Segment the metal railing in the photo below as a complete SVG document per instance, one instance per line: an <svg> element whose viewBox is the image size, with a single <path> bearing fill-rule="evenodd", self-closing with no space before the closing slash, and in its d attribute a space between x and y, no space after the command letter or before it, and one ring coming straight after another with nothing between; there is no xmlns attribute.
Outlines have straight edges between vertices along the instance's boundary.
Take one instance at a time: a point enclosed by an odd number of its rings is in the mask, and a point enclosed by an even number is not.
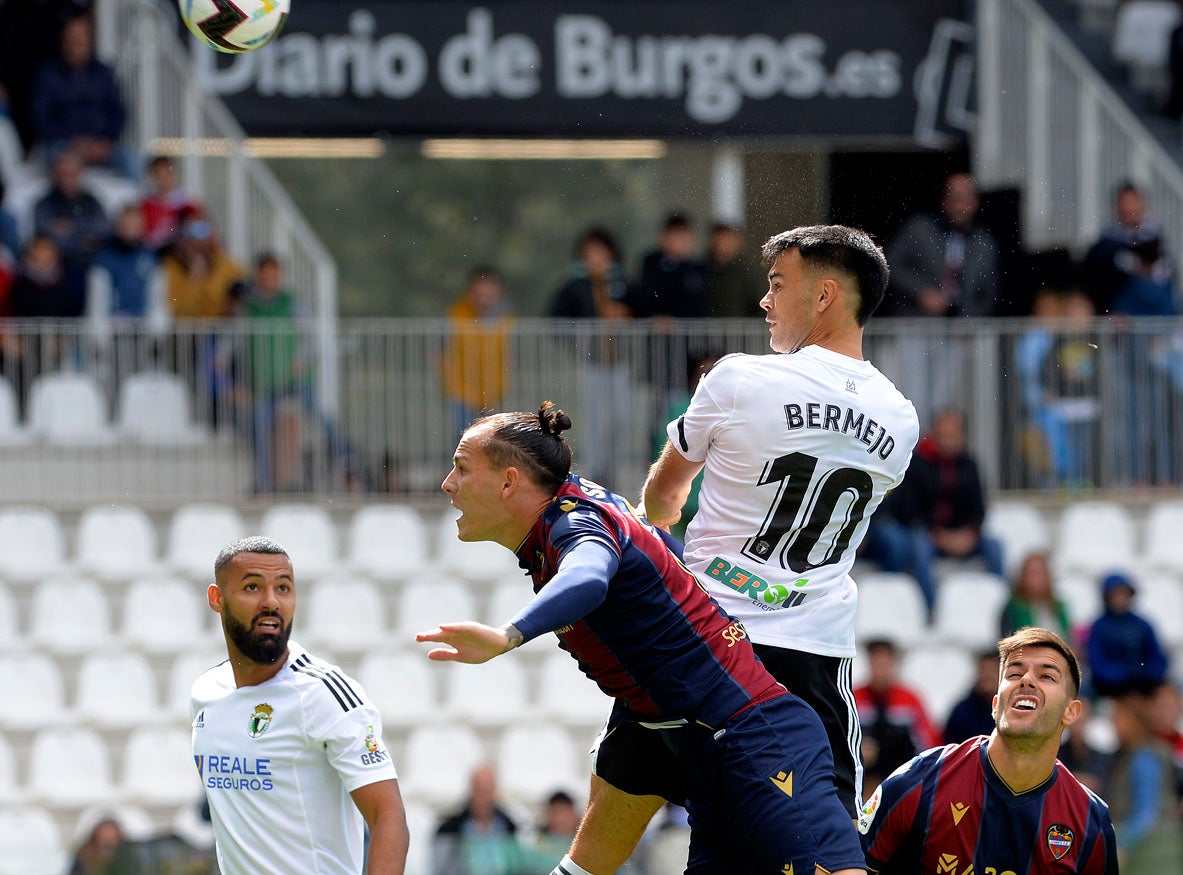
<svg viewBox="0 0 1183 875"><path fill-rule="evenodd" d="M637 492L669 421L681 413L689 397L690 373L705 358L732 352L767 353L767 335L759 321L703 320L658 324L647 322L521 320L485 326L434 320L346 320L335 333L343 387L338 415L326 416L317 396L319 332L312 323L275 326L257 322L187 322L158 334L118 325L99 335L77 322L9 323L0 334L0 473L8 501L34 501L64 508L117 499L161 508L192 500L239 501L285 494L365 500L387 494L417 498L436 494L461 428L483 408L532 410L549 398L570 412L577 469L629 495ZM1150 320L1072 322L1017 320L880 321L869 326L865 347L868 357L913 400L924 427L941 407L957 407L967 415L970 447L991 489L1067 491L1177 485L1183 472L1183 320Z"/></svg>
<svg viewBox="0 0 1183 875"><path fill-rule="evenodd" d="M317 343L319 395L328 413L336 410L338 391L334 339L337 314L337 271L335 261L264 162L244 152L244 131L219 99L207 93L196 77L188 51L178 35L178 19L174 7L152 0L106 0L95 5L99 54L114 67L129 107L127 141L143 154L164 153L175 155L188 190L201 202L231 254L247 265L262 251L274 252L283 260L289 284L302 297L306 312L314 316L320 332Z"/></svg>
<svg viewBox="0 0 1183 875"><path fill-rule="evenodd" d="M979 109L975 134L975 172L984 187L1018 185L1024 196L1023 228L1025 244L1034 249L1056 246L1078 249L1096 239L1111 213L1111 194L1119 183L1130 179L1146 191L1170 252L1183 252L1183 170L1035 0L979 0L977 7Z"/></svg>

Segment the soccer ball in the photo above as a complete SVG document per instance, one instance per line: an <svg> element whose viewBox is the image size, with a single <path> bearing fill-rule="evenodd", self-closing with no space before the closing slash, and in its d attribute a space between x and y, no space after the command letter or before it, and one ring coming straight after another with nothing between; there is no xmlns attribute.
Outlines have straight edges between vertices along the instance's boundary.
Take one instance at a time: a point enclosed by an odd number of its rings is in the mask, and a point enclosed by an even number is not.
<svg viewBox="0 0 1183 875"><path fill-rule="evenodd" d="M241 53L258 49L273 39L281 30L289 12L290 0L179 0L180 13L190 32L206 45L215 50L226 53Z"/></svg>

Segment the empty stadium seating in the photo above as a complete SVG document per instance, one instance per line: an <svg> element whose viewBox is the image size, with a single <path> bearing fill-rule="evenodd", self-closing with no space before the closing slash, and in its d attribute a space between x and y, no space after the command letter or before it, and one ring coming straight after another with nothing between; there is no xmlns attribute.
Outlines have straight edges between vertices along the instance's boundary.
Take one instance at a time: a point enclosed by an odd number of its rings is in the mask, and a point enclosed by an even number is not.
<svg viewBox="0 0 1183 875"><path fill-rule="evenodd" d="M297 583L301 580L312 580L331 571L339 556L337 535L328 513L321 506L290 504L271 507L264 513L257 533L274 539L286 548L292 560Z"/></svg>
<svg viewBox="0 0 1183 875"><path fill-rule="evenodd" d="M4 853L0 855L0 875L59 875L67 869L68 857L62 843L61 832L51 813L44 808L18 807L0 808L0 847L4 848Z"/></svg>
<svg viewBox="0 0 1183 875"><path fill-rule="evenodd" d="M80 518L78 528L77 563L82 570L105 580L127 580L150 571L157 562L157 538L155 530L146 513L138 508L109 506L90 508Z"/></svg>
<svg viewBox="0 0 1183 875"><path fill-rule="evenodd" d="M116 437L107 420L104 397L96 381L91 377L83 374L63 372L43 375L35 379L30 389L29 410L29 429L34 436L54 444L95 446L113 444Z"/></svg>
<svg viewBox="0 0 1183 875"><path fill-rule="evenodd" d="M187 388L182 379L174 374L151 372L130 375L123 383L120 391L117 424L122 433L146 444L194 444L203 442L207 437L203 428L192 421Z"/></svg>
<svg viewBox="0 0 1183 875"><path fill-rule="evenodd" d="M1053 563L1057 572L1079 572L1089 574L1099 574L1117 567L1130 568L1136 561L1135 527L1129 511L1117 502L1089 501L1073 504L1065 510L1060 522Z"/></svg>
<svg viewBox="0 0 1183 875"><path fill-rule="evenodd" d="M45 508L8 507L0 511L0 576L9 581L32 582L64 571L66 567L65 537L56 515Z"/></svg>
<svg viewBox="0 0 1183 875"><path fill-rule="evenodd" d="M234 508L218 505L189 505L179 509L173 516L168 531L166 564L172 569L198 580L212 582L214 559L223 547L246 534L246 528L240 514Z"/></svg>

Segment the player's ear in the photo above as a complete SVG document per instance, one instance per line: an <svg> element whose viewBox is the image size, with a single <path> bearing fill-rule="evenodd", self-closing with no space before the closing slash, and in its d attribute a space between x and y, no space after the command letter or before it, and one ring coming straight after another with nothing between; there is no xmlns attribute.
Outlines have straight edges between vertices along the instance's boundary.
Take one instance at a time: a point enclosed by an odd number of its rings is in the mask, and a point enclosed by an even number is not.
<svg viewBox="0 0 1183 875"><path fill-rule="evenodd" d="M222 596L221 591L217 584L213 583L208 586L207 591L207 597L209 606L213 612L221 613L222 609Z"/></svg>
<svg viewBox="0 0 1183 875"><path fill-rule="evenodd" d="M992 697L991 712L992 717L997 720L998 714L998 708L999 696L996 694Z"/></svg>
<svg viewBox="0 0 1183 875"><path fill-rule="evenodd" d="M818 314L832 307L837 305L842 297L841 287L833 277L823 277L818 285L816 292L816 307Z"/></svg>
<svg viewBox="0 0 1183 875"><path fill-rule="evenodd" d="M1073 699L1068 705L1061 720L1061 724L1065 727L1070 726L1078 720L1081 714L1083 707L1082 702L1078 699Z"/></svg>

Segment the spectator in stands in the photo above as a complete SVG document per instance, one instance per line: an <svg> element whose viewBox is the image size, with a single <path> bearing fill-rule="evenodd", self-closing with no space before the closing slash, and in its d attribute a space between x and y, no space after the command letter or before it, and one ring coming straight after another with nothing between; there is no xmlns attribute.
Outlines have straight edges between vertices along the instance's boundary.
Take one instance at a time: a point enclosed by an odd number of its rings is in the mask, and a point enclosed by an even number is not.
<svg viewBox="0 0 1183 875"><path fill-rule="evenodd" d="M756 262L752 263L744 251L744 239L741 229L720 222L712 228L708 256L705 265L707 303L709 316L716 318L737 318L764 317L758 302L768 282Z"/></svg>
<svg viewBox="0 0 1183 875"><path fill-rule="evenodd" d="M1034 486L1051 486L1059 474L1059 461L1063 454L1064 426L1047 403L1044 391L1044 371L1046 361L1051 352L1063 312L1063 297L1056 288L1041 287L1034 294L1032 301L1031 324L1016 341L1014 349L1015 366L1020 380L1024 414L1027 422L1020 438L1020 450L1024 465L1025 482Z"/></svg>
<svg viewBox="0 0 1183 875"><path fill-rule="evenodd" d="M933 566L937 557L962 560L977 557L982 559L991 573L1003 576L1001 543L981 531L986 511L985 496L976 462L967 452L964 418L959 411L948 409L937 414L930 434L920 440L904 480L885 510L887 518L881 522L879 537L886 537L893 542L892 552L910 556L909 569L920 585L931 615L936 599L936 588Z"/></svg>
<svg viewBox="0 0 1183 875"><path fill-rule="evenodd" d="M77 153L86 165L107 167L134 181L138 180L139 172L132 154L119 144L126 117L123 101L111 69L94 57L93 26L88 16L76 16L65 23L62 30L59 56L46 61L39 70L33 88L33 117L37 141L51 158L65 149Z"/></svg>
<svg viewBox="0 0 1183 875"><path fill-rule="evenodd" d="M471 775L469 798L459 811L443 820L437 830L433 850L432 875L514 875L521 854L517 839L518 825L498 804L496 776L492 765L482 763Z"/></svg>
<svg viewBox="0 0 1183 875"><path fill-rule="evenodd" d="M105 875L110 871L111 865L124 842L124 834L117 820L106 818L95 824L86 840L78 849L68 875Z"/></svg>
<svg viewBox="0 0 1183 875"><path fill-rule="evenodd" d="M582 815L571 795L562 790L557 790L548 797L543 820L532 843L525 849L530 857L534 858L534 866L525 867L541 875L550 875L555 865L561 861L570 847L580 823Z"/></svg>
<svg viewBox="0 0 1183 875"><path fill-rule="evenodd" d="M218 318L226 312L228 292L233 283L244 279L244 270L222 247L209 223L200 219L190 219L182 227L180 239L163 259L166 277L166 286L172 314L176 319L197 318Z"/></svg>
<svg viewBox="0 0 1183 875"><path fill-rule="evenodd" d="M1150 217L1144 194L1132 182L1125 182L1115 191L1115 220L1090 249L1085 258L1083 276L1096 312L1102 314L1111 312L1116 299L1128 280L1142 273L1153 281L1169 280L1173 272L1169 254L1163 245L1160 226ZM1149 269L1140 262L1153 255ZM1136 254L1135 247L1141 247L1142 257Z"/></svg>
<svg viewBox="0 0 1183 875"><path fill-rule="evenodd" d="M1161 252L1162 244L1160 239L1154 238L1133 243L1128 250L1132 258L1128 265L1130 269L1121 282L1110 307L1110 313L1135 317L1146 316L1177 316L1179 312L1170 265L1164 266Z"/></svg>
<svg viewBox="0 0 1183 875"><path fill-rule="evenodd" d="M1092 705L1089 699L1082 697L1080 718L1065 731L1057 757L1085 787L1099 794L1103 791L1103 780L1109 769L1108 756L1091 745L1089 741L1087 727L1092 717Z"/></svg>
<svg viewBox="0 0 1183 875"><path fill-rule="evenodd" d="M1032 552L1025 557L1013 582L1012 595L1004 607L999 622L999 637L1008 637L1020 629L1029 626L1037 626L1049 629L1067 640L1072 640L1071 629L1066 604L1054 594L1051 570L1047 555L1041 552Z"/></svg>
<svg viewBox="0 0 1183 875"><path fill-rule="evenodd" d="M1095 693L1101 696L1119 696L1131 691L1147 694L1163 682L1167 668L1167 658L1150 623L1131 609L1136 590L1129 577L1120 572L1111 572L1102 579L1101 584L1104 612L1090 627L1087 643L1087 658Z"/></svg>
<svg viewBox="0 0 1183 875"><path fill-rule="evenodd" d="M157 257L145 244L143 214L139 206L128 206L121 211L115 221L113 233L95 258L95 269L103 273L105 283L109 285L108 296L104 302L104 315L136 320L146 318L150 309L163 306L163 300L153 300L163 296L162 278Z"/></svg>
<svg viewBox="0 0 1183 875"><path fill-rule="evenodd" d="M25 247L18 274L9 297L9 312L15 319L58 318L76 315L71 293L65 285L65 268L59 247L53 238L47 235L36 234Z"/></svg>
<svg viewBox="0 0 1183 875"><path fill-rule="evenodd" d="M202 218L202 210L199 204L190 198L178 182L175 162L170 156L158 155L151 159L148 165L148 173L151 189L141 202L146 228L145 234L147 246L159 252L165 250L177 241L180 231L186 220Z"/></svg>
<svg viewBox="0 0 1183 875"><path fill-rule="evenodd" d="M599 325L592 333L576 335L576 350L581 362L579 373L581 402L585 409L596 413L584 418L588 426L578 448L581 472L599 482L612 482L616 462L624 439L631 431L629 400L633 393L632 381L623 346L605 325ZM579 320L623 320L634 315L635 297L622 272L620 251L612 235L602 228L591 228L582 233L576 244L576 258L571 275L552 300L548 314L551 318Z"/></svg>
<svg viewBox="0 0 1183 875"><path fill-rule="evenodd" d="M676 212L666 216L660 236L658 248L645 256L641 265L638 293L638 316L653 317L684 318L705 317L707 312L706 284L703 266L694 259L695 237L693 225L688 217ZM758 286L751 294L759 301Z"/></svg>
<svg viewBox="0 0 1183 875"><path fill-rule="evenodd" d="M442 364L443 389L446 397L453 441L458 441L465 429L481 411L490 411L500 406L508 385L508 330L511 323L510 306L503 277L492 267L480 267L470 272L461 296L453 303L448 313L450 335L446 342Z"/></svg>
<svg viewBox="0 0 1183 875"><path fill-rule="evenodd" d="M1175 795L1173 758L1167 745L1155 737L1150 729L1148 696L1128 690L1116 698L1113 713L1113 726L1119 744L1105 785L1104 796L1109 804L1117 838L1122 872L1126 875L1147 875L1180 871L1183 866L1183 830Z"/></svg>
<svg viewBox="0 0 1183 875"><path fill-rule="evenodd" d="M933 725L918 694L898 681L899 654L895 644L888 639L875 639L864 642L870 674L868 684L853 690L862 730L862 756L864 767L863 795L867 798L881 782L898 767L920 752L940 744L940 735Z"/></svg>
<svg viewBox="0 0 1183 875"><path fill-rule="evenodd" d="M999 657L995 649L981 651L977 658L977 673L975 681L964 697L953 708L945 725L944 744L955 744L979 735L990 735L995 727L992 709L994 695L997 691L999 680Z"/></svg>
<svg viewBox="0 0 1183 875"><path fill-rule="evenodd" d="M52 164L52 188L34 207L34 233L50 236L55 241L64 259L66 288L70 296L69 304L61 316L81 316L85 309L86 278L99 249L110 233L109 219L99 202L83 185L83 163L76 153L65 151L56 154Z"/></svg>
<svg viewBox="0 0 1183 875"><path fill-rule="evenodd" d="M12 213L3 207L4 200L6 195L6 188L4 179L0 175L0 258L7 257L14 260L20 257L21 247L16 218Z"/></svg>
<svg viewBox="0 0 1183 875"><path fill-rule="evenodd" d="M1053 453L1053 463L1059 484L1079 487L1094 482L1097 471L1099 442L1101 358L1102 352L1095 340L1092 330L1095 313L1091 299L1080 290L1071 289L1062 294L1061 319L1039 376L1044 410L1042 417Z"/></svg>
<svg viewBox="0 0 1183 875"><path fill-rule="evenodd" d="M1178 685L1168 680L1157 687L1151 696L1149 719L1152 732L1170 748L1175 762L1178 794L1183 803L1183 702Z"/></svg>

